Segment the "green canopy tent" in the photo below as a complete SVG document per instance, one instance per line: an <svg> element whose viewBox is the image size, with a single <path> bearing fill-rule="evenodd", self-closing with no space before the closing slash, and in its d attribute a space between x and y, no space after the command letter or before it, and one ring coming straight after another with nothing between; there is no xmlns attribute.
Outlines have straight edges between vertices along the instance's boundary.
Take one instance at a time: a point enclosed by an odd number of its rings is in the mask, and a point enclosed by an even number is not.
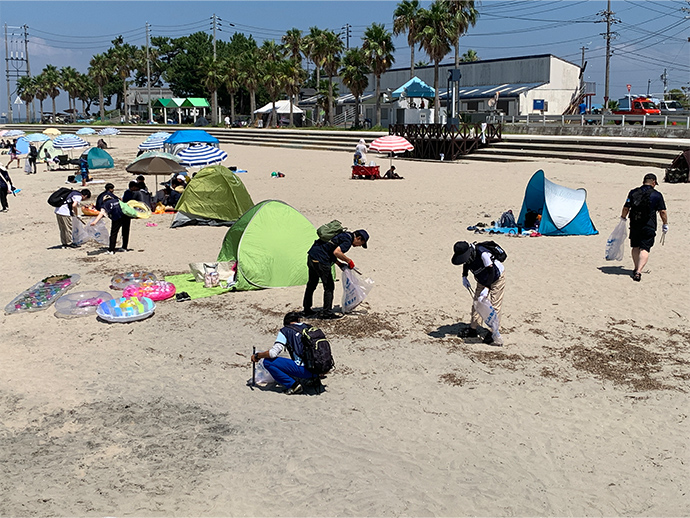
<svg viewBox="0 0 690 518"><path fill-rule="evenodd" d="M83 153L82 156L86 156L89 169L97 169L114 168L114 163L113 158L104 150L97 147L92 147Z"/></svg>
<svg viewBox="0 0 690 518"><path fill-rule="evenodd" d="M236 290L247 290L305 285L308 279L307 252L313 243L318 238L314 226L298 211L284 202L276 200L268 200L259 203L243 214L227 232L218 256L218 261L237 261Z"/></svg>
<svg viewBox="0 0 690 518"><path fill-rule="evenodd" d="M177 213L171 225L172 228L188 225L205 225L214 226L231 225L243 214L255 205L240 178L227 168L220 165L213 165L201 169L188 184L176 206Z"/></svg>

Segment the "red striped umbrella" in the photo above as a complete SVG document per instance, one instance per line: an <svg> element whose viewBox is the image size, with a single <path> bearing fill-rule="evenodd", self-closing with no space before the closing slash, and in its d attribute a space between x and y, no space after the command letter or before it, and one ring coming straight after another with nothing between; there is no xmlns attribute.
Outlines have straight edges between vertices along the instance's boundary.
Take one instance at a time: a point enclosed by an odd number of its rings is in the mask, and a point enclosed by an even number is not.
<svg viewBox="0 0 690 518"><path fill-rule="evenodd" d="M390 165L392 168L392 163L393 153L398 153L406 151L410 151L414 149L414 146L407 140L403 137L394 135L388 135L386 136L380 137L374 140L369 147L373 150L377 151L390 153Z"/></svg>

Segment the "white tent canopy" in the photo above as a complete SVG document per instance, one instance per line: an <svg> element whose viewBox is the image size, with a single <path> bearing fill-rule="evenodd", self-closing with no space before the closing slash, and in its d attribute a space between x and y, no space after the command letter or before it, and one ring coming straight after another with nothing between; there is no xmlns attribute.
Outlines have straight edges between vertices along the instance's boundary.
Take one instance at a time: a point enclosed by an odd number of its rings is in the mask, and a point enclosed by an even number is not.
<svg viewBox="0 0 690 518"><path fill-rule="evenodd" d="M276 112L279 114L290 114L290 100L280 100L275 103ZM254 111L255 114L263 114L270 113L273 109L273 103L269 103L264 106ZM302 109L294 105L293 106L293 114L299 114L304 113Z"/></svg>

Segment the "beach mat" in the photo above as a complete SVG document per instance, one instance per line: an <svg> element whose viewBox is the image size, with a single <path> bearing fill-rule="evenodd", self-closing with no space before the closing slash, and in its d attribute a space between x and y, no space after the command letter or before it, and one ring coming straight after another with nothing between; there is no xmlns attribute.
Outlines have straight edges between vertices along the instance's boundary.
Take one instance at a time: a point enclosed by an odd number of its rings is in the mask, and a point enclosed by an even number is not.
<svg viewBox="0 0 690 518"><path fill-rule="evenodd" d="M231 291L231 289L218 287L216 288L205 288L203 283L196 282L193 274L189 273L174 275L165 277L165 281L169 282L175 285L176 289L176 293L187 292L192 300L202 298L210 297Z"/></svg>

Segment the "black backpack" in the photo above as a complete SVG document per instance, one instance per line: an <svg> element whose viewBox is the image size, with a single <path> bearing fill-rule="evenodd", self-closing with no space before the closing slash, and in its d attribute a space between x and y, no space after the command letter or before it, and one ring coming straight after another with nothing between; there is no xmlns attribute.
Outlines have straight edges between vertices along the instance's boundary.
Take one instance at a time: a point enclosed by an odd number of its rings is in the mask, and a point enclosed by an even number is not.
<svg viewBox="0 0 690 518"><path fill-rule="evenodd" d="M71 189L66 187L61 187L49 196L48 201L47 199L48 204L54 207L60 207L64 205L70 195L74 192L76 192Z"/></svg>
<svg viewBox="0 0 690 518"><path fill-rule="evenodd" d="M485 241L483 242L476 243L477 246L480 246L488 250L495 260L503 262L507 259L507 254L503 248L494 241Z"/></svg>
<svg viewBox="0 0 690 518"><path fill-rule="evenodd" d="M630 209L630 218L631 222L639 223L647 221L650 217L651 204L650 201L652 188L644 189L640 188L632 190L630 197L631 206Z"/></svg>
<svg viewBox="0 0 690 518"><path fill-rule="evenodd" d="M330 344L324 333L320 328L306 324L306 327L302 328L295 326L289 326L300 335L303 348L302 355L304 366L308 371L314 374L319 375L328 373L335 365L332 355Z"/></svg>

